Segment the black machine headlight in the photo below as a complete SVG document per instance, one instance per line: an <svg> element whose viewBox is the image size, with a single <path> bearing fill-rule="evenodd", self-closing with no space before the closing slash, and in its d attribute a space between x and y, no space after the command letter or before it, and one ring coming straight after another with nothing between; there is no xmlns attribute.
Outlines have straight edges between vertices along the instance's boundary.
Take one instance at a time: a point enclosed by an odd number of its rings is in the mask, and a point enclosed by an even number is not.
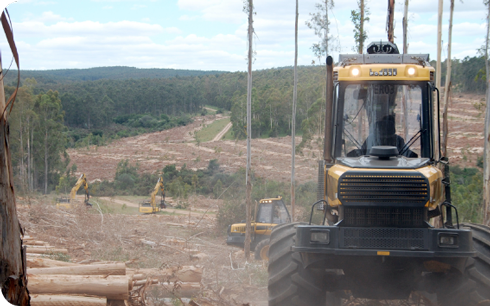
<svg viewBox="0 0 490 306"><path fill-rule="evenodd" d="M439 233L438 237L438 241L439 247L446 247L453 248L457 248L459 247L458 236L457 234L453 234Z"/></svg>
<svg viewBox="0 0 490 306"><path fill-rule="evenodd" d="M330 240L330 231L328 230L316 230L310 232L310 240L312 243L329 244Z"/></svg>

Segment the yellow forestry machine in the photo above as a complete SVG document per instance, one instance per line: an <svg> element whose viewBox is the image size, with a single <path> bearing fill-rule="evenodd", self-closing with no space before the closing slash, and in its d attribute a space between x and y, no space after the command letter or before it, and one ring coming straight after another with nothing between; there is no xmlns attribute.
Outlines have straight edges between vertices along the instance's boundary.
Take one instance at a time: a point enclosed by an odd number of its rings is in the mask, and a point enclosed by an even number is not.
<svg viewBox="0 0 490 306"><path fill-rule="evenodd" d="M429 54L399 54L396 44L388 42L376 42L369 45L366 54L341 54L335 68L331 57L327 57L327 92L325 122L324 157L319 163L318 184L318 201L312 205L310 223L290 223L276 226L270 236L268 289L270 306L308 305L312 306L341 305L342 300L350 297L388 300L408 299L413 291L438 299L433 304L452 306L490 305L490 231L483 226L479 233L459 223L457 207L451 203L448 159L442 155L436 139L440 138L439 105L439 91L434 85L434 68L429 65ZM321 215L320 224L312 224L314 212Z"/></svg>
<svg viewBox="0 0 490 306"><path fill-rule="evenodd" d="M261 199L256 205L255 209L256 213L255 219L251 224L252 233L251 240L251 249L254 250L255 259L268 260L269 239L272 229L279 224L289 223L291 220L288 210L283 201L281 196L278 197L274 198ZM243 248L245 240L246 223L244 221L240 223L229 225L227 233L227 244Z"/></svg>
<svg viewBox="0 0 490 306"><path fill-rule="evenodd" d="M165 194L163 182L163 178L161 177L160 176L151 194L151 198L150 201L146 201L142 203L140 203L139 207L139 211L140 213L149 214L156 213L160 211L161 209L165 209L166 207L165 198ZM156 197L157 193L161 190L161 198L160 203L157 207L156 201Z"/></svg>
<svg viewBox="0 0 490 306"><path fill-rule="evenodd" d="M85 198L84 202L87 207L92 207L92 205L89 201L90 196L88 188L89 188L87 180L85 174L82 174L77 181L70 193L70 198L58 198L57 201L57 205L56 203L57 208L71 209L72 207L72 201L75 200L77 192L82 185L84 186L85 192Z"/></svg>

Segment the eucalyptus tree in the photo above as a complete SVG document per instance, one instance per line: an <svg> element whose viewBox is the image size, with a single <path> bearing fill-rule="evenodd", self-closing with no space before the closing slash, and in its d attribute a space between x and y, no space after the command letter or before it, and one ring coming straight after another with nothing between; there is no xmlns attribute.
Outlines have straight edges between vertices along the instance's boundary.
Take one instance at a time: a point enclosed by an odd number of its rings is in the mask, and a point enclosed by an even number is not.
<svg viewBox="0 0 490 306"><path fill-rule="evenodd" d="M360 54L363 54L364 44L367 39L367 34L365 30L364 23L370 21L369 14L370 14L369 10L366 6L365 0L358 0L357 2L358 6L358 10L351 10L351 20L354 25L354 30L353 28L355 43L355 51Z"/></svg>
<svg viewBox="0 0 490 306"><path fill-rule="evenodd" d="M334 0L322 0L322 2L314 4L318 12L310 13L311 19L308 21L306 21L306 25L311 29L313 29L315 33L320 39L319 43L314 43L311 48L314 54L318 59L319 62L321 62L321 58L327 56L330 49L329 43L333 40L330 34L329 10L334 7Z"/></svg>
<svg viewBox="0 0 490 306"><path fill-rule="evenodd" d="M485 45L485 51L484 58L485 56L486 80L487 87L486 92L486 114L485 118L484 141L484 158L483 185L484 217L483 221L485 225L490 225L490 145L489 140L490 134L490 130L489 126L490 122L490 77L489 49L490 31L490 1L487 0L483 2L487 7L487 29Z"/></svg>

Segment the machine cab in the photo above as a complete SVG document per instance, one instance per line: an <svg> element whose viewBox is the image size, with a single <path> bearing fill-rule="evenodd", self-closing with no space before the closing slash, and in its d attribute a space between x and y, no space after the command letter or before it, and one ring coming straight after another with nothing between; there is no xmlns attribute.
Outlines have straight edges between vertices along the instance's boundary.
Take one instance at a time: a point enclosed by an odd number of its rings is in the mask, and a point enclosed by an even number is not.
<svg viewBox="0 0 490 306"><path fill-rule="evenodd" d="M277 197L279 198L262 199L259 204L255 222L259 223L276 224L280 224L290 222L290 217L287 209L283 201L282 202L282 197Z"/></svg>

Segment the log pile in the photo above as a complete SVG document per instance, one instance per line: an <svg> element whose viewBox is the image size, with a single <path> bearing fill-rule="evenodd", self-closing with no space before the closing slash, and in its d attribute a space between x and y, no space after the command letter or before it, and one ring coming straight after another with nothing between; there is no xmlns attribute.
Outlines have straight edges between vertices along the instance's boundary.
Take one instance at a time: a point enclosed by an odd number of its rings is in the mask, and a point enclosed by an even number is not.
<svg viewBox="0 0 490 306"><path fill-rule="evenodd" d="M202 268L195 266L169 267L164 269L137 269L127 268L125 263L111 262L84 264L71 263L44 258L38 250L59 250L44 242L24 237L28 250L33 248L36 252L28 252L26 261L27 265L28 289L31 294L31 306L43 306L112 305L129 305L127 300L138 300L143 306L149 295L156 295L160 298L191 298L197 296L201 290Z"/></svg>

